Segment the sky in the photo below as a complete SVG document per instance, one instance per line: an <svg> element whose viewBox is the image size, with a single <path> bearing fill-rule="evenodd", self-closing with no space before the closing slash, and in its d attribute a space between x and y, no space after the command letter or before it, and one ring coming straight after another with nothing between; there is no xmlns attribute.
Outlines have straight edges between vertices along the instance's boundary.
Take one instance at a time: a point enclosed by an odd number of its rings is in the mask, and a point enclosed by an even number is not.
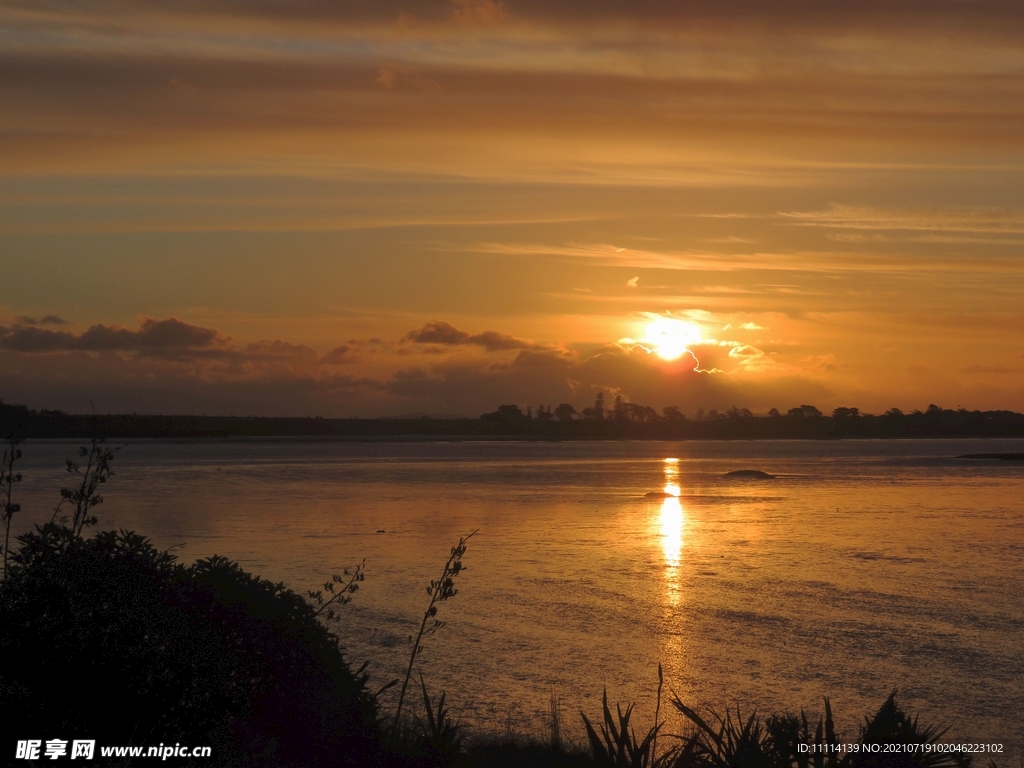
<svg viewBox="0 0 1024 768"><path fill-rule="evenodd" d="M822 408L1024 408L1024 4L999 0L876 1L460 0L93 0L0 1L0 399L68 411L342 416L477 415L504 403L588 406L598 391L657 408L783 410L806 403ZM647 339L650 324L668 319L689 330L683 355L666 360Z"/></svg>

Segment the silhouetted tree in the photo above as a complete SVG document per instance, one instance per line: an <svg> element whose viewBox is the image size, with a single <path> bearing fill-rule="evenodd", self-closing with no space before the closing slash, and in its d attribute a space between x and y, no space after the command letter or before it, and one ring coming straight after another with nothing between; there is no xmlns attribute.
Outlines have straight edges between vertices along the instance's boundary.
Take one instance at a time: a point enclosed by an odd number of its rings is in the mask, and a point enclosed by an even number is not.
<svg viewBox="0 0 1024 768"><path fill-rule="evenodd" d="M625 423L642 424L656 422L659 418L656 412L653 408L632 403L623 403L617 409L617 414L616 418Z"/></svg>
<svg viewBox="0 0 1024 768"><path fill-rule="evenodd" d="M625 405L621 395L616 395L613 407L613 418L619 422L627 421L627 415Z"/></svg>
<svg viewBox="0 0 1024 768"><path fill-rule="evenodd" d="M576 410L571 404L565 403L561 403L555 408L554 417L560 421L570 421L576 416Z"/></svg>
<svg viewBox="0 0 1024 768"><path fill-rule="evenodd" d="M599 391L596 396L594 406L583 410L582 414L585 419L589 419L601 421L605 419L604 398L604 393Z"/></svg>
<svg viewBox="0 0 1024 768"><path fill-rule="evenodd" d="M527 415L522 412L518 405L505 405L503 404L494 412L482 414L481 419L485 421L512 424L522 424L528 420Z"/></svg>
<svg viewBox="0 0 1024 768"><path fill-rule="evenodd" d="M682 414L677 406L668 406L662 409L663 418L667 421L672 422L679 422L684 421L686 417Z"/></svg>
<svg viewBox="0 0 1024 768"><path fill-rule="evenodd" d="M788 415L795 419L800 419L819 418L823 416L822 412L813 405L801 405L801 406L788 410Z"/></svg>

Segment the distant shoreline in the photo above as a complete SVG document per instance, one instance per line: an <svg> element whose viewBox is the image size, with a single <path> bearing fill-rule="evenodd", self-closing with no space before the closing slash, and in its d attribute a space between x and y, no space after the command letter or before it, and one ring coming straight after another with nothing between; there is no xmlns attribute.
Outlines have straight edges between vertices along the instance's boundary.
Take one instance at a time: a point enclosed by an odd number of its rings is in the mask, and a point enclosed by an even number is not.
<svg viewBox="0 0 1024 768"><path fill-rule="evenodd" d="M1024 414L1007 411L944 410L933 406L927 411L876 416L868 414L798 417L793 415L728 417L698 420L681 417L640 422L617 418L559 420L531 418L503 418L490 413L478 418L357 419L116 414L96 415L69 414L0 403L0 436L12 435L20 438L89 439L93 437L112 439L142 439L309 438L357 442L509 441L678 440L889 439L1024 438ZM999 455L973 454L962 458L1003 458Z"/></svg>
<svg viewBox="0 0 1024 768"><path fill-rule="evenodd" d="M1017 461L1024 461L1024 453L973 453L957 456L956 458L961 459L984 460Z"/></svg>

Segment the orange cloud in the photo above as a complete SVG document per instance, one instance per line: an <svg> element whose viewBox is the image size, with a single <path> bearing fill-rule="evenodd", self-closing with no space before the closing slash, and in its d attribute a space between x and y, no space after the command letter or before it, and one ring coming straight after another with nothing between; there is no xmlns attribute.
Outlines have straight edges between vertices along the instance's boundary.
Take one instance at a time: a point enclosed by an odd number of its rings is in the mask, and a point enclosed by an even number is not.
<svg viewBox="0 0 1024 768"><path fill-rule="evenodd" d="M8 327L0 326L0 348L24 352L38 352L76 350L98 351L105 350L148 352L166 350L222 348L230 342L229 338L220 335L216 330L193 325L174 318L163 320L145 318L140 323L139 329L134 331L114 325L97 324L80 334L19 325Z"/></svg>

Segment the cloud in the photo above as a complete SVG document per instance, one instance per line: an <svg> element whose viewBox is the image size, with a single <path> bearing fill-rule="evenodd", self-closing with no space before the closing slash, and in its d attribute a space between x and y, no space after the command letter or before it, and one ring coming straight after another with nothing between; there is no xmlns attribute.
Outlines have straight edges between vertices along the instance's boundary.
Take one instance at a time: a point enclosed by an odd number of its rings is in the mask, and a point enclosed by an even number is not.
<svg viewBox="0 0 1024 768"><path fill-rule="evenodd" d="M311 365L316 363L321 359L316 351L305 345L293 344L279 340L262 340L258 342L247 344L244 353L246 358L255 360L299 362Z"/></svg>
<svg viewBox="0 0 1024 768"><path fill-rule="evenodd" d="M493 409L502 403L515 402L526 404L540 401L557 403L576 399L579 394L573 379L578 363L576 358L555 353L523 350L510 361L468 360L461 357L443 360L427 368L417 367L399 370L385 383L388 390L416 404L418 409L436 412L462 413L471 417Z"/></svg>
<svg viewBox="0 0 1024 768"><path fill-rule="evenodd" d="M354 364L360 361L361 357L351 346L343 344L330 350L322 359L323 363L329 365L347 365Z"/></svg>
<svg viewBox="0 0 1024 768"><path fill-rule="evenodd" d="M421 329L410 331L402 338L403 342L429 343L453 345L469 343L470 333L460 331L450 324L445 322L433 321L425 324Z"/></svg>
<svg viewBox="0 0 1024 768"><path fill-rule="evenodd" d="M65 331L55 331L29 326L15 325L10 327L0 326L0 348L24 352L44 352L77 350L92 351L114 350L119 351L149 352L162 350L207 349L223 347L230 342L229 338L220 335L216 330L190 324L174 318L163 320L144 318L137 330L131 330L115 325L96 324L81 334Z"/></svg>
<svg viewBox="0 0 1024 768"><path fill-rule="evenodd" d="M438 172L572 175L579 180L611 179L671 183L680 176L737 184L789 185L797 175L818 180L823 164L852 169L850 146L864 143L918 148L923 140L940 140L963 156L990 143L1015 146L1015 123L1004 107L1019 89L1024 53L1020 50L1021 12L1009 2L873 3L751 2L548 3L537 0L424 0L345 3L220 0L79 3L69 0L38 3L4 2L0 17L11 41L2 54L0 93L10 127L3 157L24 167L112 169L147 159L147 168L224 167L227 158L265 168L268 157L302 169L311 155L350 166L431 167ZM444 98L386 99L379 91L443 89ZM816 139L830 138L824 157L808 158ZM430 23L400 26L395 22L402 13ZM146 149L162 146L162 161ZM87 122L88 133L67 128Z"/></svg>
<svg viewBox="0 0 1024 768"><path fill-rule="evenodd" d="M692 414L698 407L722 409L734 404L765 411L781 402L790 402L805 397L821 402L829 396L825 386L796 376L753 377L734 364L722 366L737 370L735 375L714 371L710 345L694 349L694 353L671 362L663 361L639 347L629 348L611 345L578 363L570 373L578 381L582 391L593 394L599 389L624 396L629 401L659 407L675 405ZM695 369L696 359L700 360L700 370ZM719 357L728 360L728 352Z"/></svg>
<svg viewBox="0 0 1024 768"><path fill-rule="evenodd" d="M763 350L752 345L738 344L729 349L729 357L738 362L741 368L746 371L762 371L771 369L775 367L775 363Z"/></svg>
<svg viewBox="0 0 1024 768"><path fill-rule="evenodd" d="M493 24L505 21L510 17L504 3L494 0L452 0L452 10L453 16L457 23L466 25L479 24Z"/></svg>
<svg viewBox="0 0 1024 768"><path fill-rule="evenodd" d="M722 253L712 251L625 249L603 244L497 243L490 242L471 245L466 249L476 253L499 256L556 259L571 263L589 263L611 267L656 269L727 275L760 272L841 274L853 272L881 272L908 271L919 264L911 255L903 259L882 258L877 254L842 252L796 252L774 251L732 252L724 259Z"/></svg>
<svg viewBox="0 0 1024 768"><path fill-rule="evenodd" d="M520 349L544 349L543 345L539 345L519 339L509 335L500 333L493 331L486 331L469 337L468 342L482 346L489 351L498 351Z"/></svg>
<svg viewBox="0 0 1024 768"><path fill-rule="evenodd" d="M424 93L440 91L441 87L436 81L418 72L416 68L407 65L395 64L388 64L381 68L374 81L376 86L387 91L398 91Z"/></svg>
<svg viewBox="0 0 1024 768"><path fill-rule="evenodd" d="M1023 372L1021 368L1014 368L1002 366L994 366L976 364L959 369L961 372L971 374L993 374L997 375L1010 374L1019 374Z"/></svg>
<svg viewBox="0 0 1024 768"><path fill-rule="evenodd" d="M447 322L433 321L425 324L422 328L408 332L400 341L451 346L462 345L478 345L489 351L500 351L522 349L546 349L543 345L536 344L494 331L487 331L477 334L472 334L459 330Z"/></svg>
<svg viewBox="0 0 1024 768"><path fill-rule="evenodd" d="M0 367L4 402L23 402L32 407L84 411L92 397L101 411L118 412L352 416L384 416L414 412L478 415L504 403L589 406L598 391L659 409L672 404L691 415L698 408L722 410L734 405L759 412L811 402L826 411L837 405L878 406L856 383L873 374L875 359L830 351L829 346L790 339L788 322L780 317L773 324L782 341L749 344L731 338L705 339L676 361L665 361L639 344L589 344L543 345L495 330L473 334L438 319L395 339L350 338L321 352L308 345L279 339L236 341L220 330L177 318L141 320L134 329L99 322L80 334L71 330L22 326L0 327ZM992 399L1013 385L1019 366L998 358L995 346L989 359L974 353L980 363L963 368L946 389L936 389L933 375L922 398L944 397L972 403L961 394L985 390ZM715 316L700 314L687 317L708 327L722 326ZM927 362L927 358L909 356L907 362ZM816 318L820 322L849 322Z"/></svg>
<svg viewBox="0 0 1024 768"><path fill-rule="evenodd" d="M40 319L30 316L18 316L17 323L21 325L28 325L32 326L39 325L66 325L67 321L57 315L51 314L44 316Z"/></svg>
<svg viewBox="0 0 1024 768"><path fill-rule="evenodd" d="M995 27L999 25L1015 29L1020 21L1019 4L1009 0L982 0L976 3L953 0L925 3L913 0L865 0L861 3L811 2L804 0L782 0L768 4L754 0L727 0L711 3L694 0L637 0L627 3L599 0L582 4L573 0L514 0L511 4L518 16L537 21L545 20L595 24L611 22L647 24L655 28L670 23L713 22L762 28L770 26L803 28L832 25L832 29L862 31L896 25L929 29ZM273 0L213 0L177 2L170 0L147 0L131 3L120 0L97 0L88 5L98 15L129 15L144 12L176 20L189 17L215 24L218 17L274 20L278 23L307 20L327 22L374 20L393 22L401 16L442 20L455 9L487 16L505 4L488 0L467 0L446 4L431 0L378 0L374 2L340 3L329 0L294 0L286 3ZM72 0L51 0L42 7L51 16L80 12L82 6ZM14 0L4 4L12 10L36 10L38 3Z"/></svg>
<svg viewBox="0 0 1024 768"><path fill-rule="evenodd" d="M626 285L627 287L636 288L638 287L638 282L640 278L638 276L632 278L627 281Z"/></svg>
<svg viewBox="0 0 1024 768"><path fill-rule="evenodd" d="M752 331L759 330L768 330L764 327L753 322L747 322L745 323L736 325L730 324L723 325L723 331L727 331L735 329Z"/></svg>
<svg viewBox="0 0 1024 768"><path fill-rule="evenodd" d="M99 323L80 333L23 326L0 327L0 370L5 371L3 399L40 408L87 409L90 396L104 412L128 412L348 416L380 416L414 411L475 416L508 402L589 405L599 390L658 408L674 404L686 411L737 404L754 409L804 402L825 391L822 386L795 378L756 381L747 374L765 353L737 342L709 342L675 362L663 361L639 346L631 348L615 344L576 350L533 343L494 330L471 334L443 321L430 321L393 344L379 338L351 339L320 355L310 346L274 339L240 344L218 330L177 319L143 319L135 330ZM471 356L457 353L469 345L490 354ZM338 366L350 366L351 373L341 373Z"/></svg>
<svg viewBox="0 0 1024 768"><path fill-rule="evenodd" d="M798 226L867 231L868 235L858 232L834 236L852 242L891 242L896 238L880 233L938 233L925 236L904 234L898 239L910 239L917 242L968 242L1017 243L1024 242L1024 211L1018 210L967 208L924 210L889 209L867 206L851 206L834 204L826 210L781 212L779 216Z"/></svg>

